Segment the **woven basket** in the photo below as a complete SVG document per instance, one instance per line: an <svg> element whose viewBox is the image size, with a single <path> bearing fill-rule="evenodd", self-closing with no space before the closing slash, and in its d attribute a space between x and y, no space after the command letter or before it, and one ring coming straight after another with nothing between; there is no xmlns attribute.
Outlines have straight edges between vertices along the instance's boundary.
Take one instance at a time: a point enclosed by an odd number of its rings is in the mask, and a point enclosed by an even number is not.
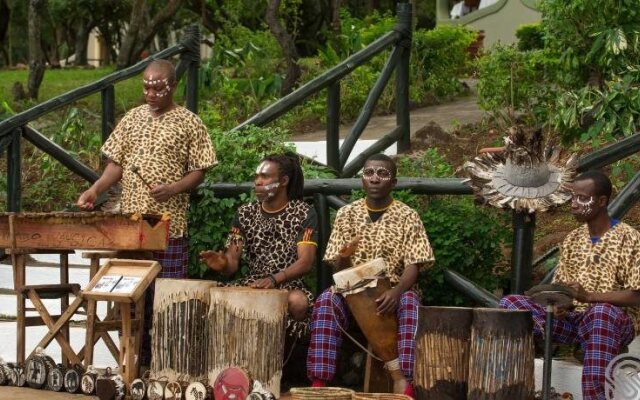
<svg viewBox="0 0 640 400"><path fill-rule="evenodd" d="M290 391L293 400L351 400L354 392L353 390L335 387L320 387L318 388L292 388Z"/></svg>
<svg viewBox="0 0 640 400"><path fill-rule="evenodd" d="M412 398L406 395L401 394L379 393L353 393L352 400L368 400L372 399L381 400L412 400Z"/></svg>

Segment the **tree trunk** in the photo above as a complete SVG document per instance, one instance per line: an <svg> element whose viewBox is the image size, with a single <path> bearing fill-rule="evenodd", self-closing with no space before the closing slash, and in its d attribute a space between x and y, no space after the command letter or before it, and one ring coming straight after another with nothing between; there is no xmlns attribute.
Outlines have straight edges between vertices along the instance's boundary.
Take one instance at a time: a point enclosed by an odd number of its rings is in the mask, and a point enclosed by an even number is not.
<svg viewBox="0 0 640 400"><path fill-rule="evenodd" d="M4 60L4 65L9 67L10 63L10 58L5 46L5 43L8 42L8 33L9 29L10 15L11 11L8 5L7 0L0 0L0 50L2 53Z"/></svg>
<svg viewBox="0 0 640 400"><path fill-rule="evenodd" d="M339 34L341 31L340 9L342 0L330 0L331 20L331 29L334 34Z"/></svg>
<svg viewBox="0 0 640 400"><path fill-rule="evenodd" d="M267 9L266 16L266 20L270 30L278 42L283 52L287 66L287 72L281 90L281 96L291 93L301 74L301 71L297 61L299 57L292 37L285 29L281 23L279 16L279 12L280 0L270 0Z"/></svg>
<svg viewBox="0 0 640 400"><path fill-rule="evenodd" d="M159 10L148 23L145 23L145 18L147 7L146 0L135 0L132 10L131 20L123 41L117 61L117 68L121 69L131 65L138 61L140 55L149 45L161 27L171 21L175 14L183 4L185 0L169 0L167 4Z"/></svg>
<svg viewBox="0 0 640 400"><path fill-rule="evenodd" d="M76 32L75 41L75 58L74 65L79 66L84 66L88 65L87 49L88 45L89 37L91 29L92 29L93 23L89 21L83 21L80 23Z"/></svg>
<svg viewBox="0 0 640 400"><path fill-rule="evenodd" d="M44 55L41 45L42 31L42 17L47 6L46 0L30 0L28 13L29 17L28 28L29 60L28 89L28 96L32 99L37 99L39 88L43 79L45 70Z"/></svg>

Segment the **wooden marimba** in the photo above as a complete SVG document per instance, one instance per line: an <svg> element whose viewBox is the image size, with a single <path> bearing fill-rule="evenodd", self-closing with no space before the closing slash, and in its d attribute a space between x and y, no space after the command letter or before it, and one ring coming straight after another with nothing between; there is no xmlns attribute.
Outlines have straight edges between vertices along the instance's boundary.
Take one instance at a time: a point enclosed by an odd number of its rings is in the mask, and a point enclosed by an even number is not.
<svg viewBox="0 0 640 400"><path fill-rule="evenodd" d="M17 350L16 357L18 364L25 361L25 327L39 325L44 321L39 317L26 317L25 298L20 289L25 286L25 272L27 255L36 253L60 254L60 284L68 284L68 254L77 249L104 250L129 250L133 251L162 250L166 248L169 237L169 217L156 215L126 214L99 212L55 212L51 213L0 213L0 247L4 247L11 254L14 277L14 289L17 295ZM60 299L63 316L69 304L68 296ZM60 329L68 339L68 326Z"/></svg>

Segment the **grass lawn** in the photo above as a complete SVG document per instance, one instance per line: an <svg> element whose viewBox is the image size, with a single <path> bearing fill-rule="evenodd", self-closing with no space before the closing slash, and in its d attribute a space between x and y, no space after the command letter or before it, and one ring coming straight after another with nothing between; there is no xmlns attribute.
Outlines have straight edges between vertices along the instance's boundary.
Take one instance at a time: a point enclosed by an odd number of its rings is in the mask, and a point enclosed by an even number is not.
<svg viewBox="0 0 640 400"><path fill-rule="evenodd" d="M74 68L64 69L46 70L37 101L30 100L14 102L11 90L15 82L21 82L26 89L28 70L0 70L0 103L6 102L14 112L19 112L49 99L100 79L113 71L112 67L95 69L78 69ZM117 116L128 109L143 101L140 78L131 78L124 81L118 82L115 86ZM94 94L78 101L73 105L95 113L100 113L101 103L100 94Z"/></svg>

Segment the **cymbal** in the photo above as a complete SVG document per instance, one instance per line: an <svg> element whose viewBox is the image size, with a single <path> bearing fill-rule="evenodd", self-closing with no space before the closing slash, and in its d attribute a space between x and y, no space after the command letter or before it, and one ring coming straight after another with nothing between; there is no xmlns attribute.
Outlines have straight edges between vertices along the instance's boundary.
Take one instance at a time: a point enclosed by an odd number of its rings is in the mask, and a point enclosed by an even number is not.
<svg viewBox="0 0 640 400"><path fill-rule="evenodd" d="M572 288L558 284L544 284L542 285L538 285L525 292L525 295L531 298L535 302L543 306L551 305L562 306L571 306L575 297L575 292Z"/></svg>

